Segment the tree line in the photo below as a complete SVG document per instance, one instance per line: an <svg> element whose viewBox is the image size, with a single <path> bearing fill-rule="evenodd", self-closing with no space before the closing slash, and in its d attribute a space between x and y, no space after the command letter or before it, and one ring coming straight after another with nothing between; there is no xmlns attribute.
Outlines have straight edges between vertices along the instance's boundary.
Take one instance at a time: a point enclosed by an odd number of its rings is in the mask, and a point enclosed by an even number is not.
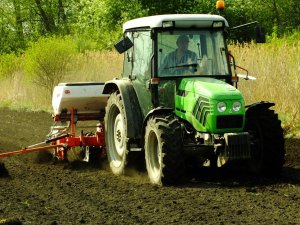
<svg viewBox="0 0 300 225"><path fill-rule="evenodd" d="M209 13L218 14L215 8L215 0L165 0L161 1L153 0L0 0L0 53L19 52L27 48L30 44L42 37L53 36L71 36L77 43L79 48L88 49L110 49L122 33L122 24L127 20L143 16L162 14L181 13ZM267 34L278 37L296 32L299 28L300 20L300 4L295 0L225 0L226 9L220 13L228 20L230 26L236 26L253 21L258 21L264 28Z"/></svg>

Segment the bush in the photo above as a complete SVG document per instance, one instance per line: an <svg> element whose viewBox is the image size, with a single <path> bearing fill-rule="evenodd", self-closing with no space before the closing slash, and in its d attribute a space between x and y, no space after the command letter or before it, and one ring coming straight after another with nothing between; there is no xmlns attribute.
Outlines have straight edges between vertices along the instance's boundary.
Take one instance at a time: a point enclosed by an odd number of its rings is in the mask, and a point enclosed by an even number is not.
<svg viewBox="0 0 300 225"><path fill-rule="evenodd" d="M20 57L13 53L9 54L6 54L0 55L0 79L12 77L19 69L20 71Z"/></svg>
<svg viewBox="0 0 300 225"><path fill-rule="evenodd" d="M94 40L90 37L86 35L86 36L82 34L81 35L77 35L73 37L73 39L77 47L77 51L81 53L88 51L95 50L101 49L100 48L100 47L95 40Z"/></svg>
<svg viewBox="0 0 300 225"><path fill-rule="evenodd" d="M40 86L44 88L51 94L54 87L58 83L62 80L65 75L70 69L69 63L76 52L77 47L70 37L49 37L47 38L40 38L37 42L32 44L30 48L25 52L25 63L24 67L26 76L35 83Z"/></svg>

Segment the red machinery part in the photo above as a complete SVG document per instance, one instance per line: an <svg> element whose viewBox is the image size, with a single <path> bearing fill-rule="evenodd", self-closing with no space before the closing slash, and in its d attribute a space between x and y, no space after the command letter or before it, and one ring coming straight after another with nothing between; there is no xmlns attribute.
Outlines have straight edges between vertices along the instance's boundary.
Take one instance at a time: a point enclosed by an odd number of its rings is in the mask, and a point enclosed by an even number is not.
<svg viewBox="0 0 300 225"><path fill-rule="evenodd" d="M52 149L54 149L54 154L58 159L62 160L66 160L66 151L67 151L74 147L83 147L87 146L94 147L98 147L103 156L105 153L105 136L104 131L103 124L98 124L95 135L87 136L83 135L83 131L79 136L75 136L75 126L76 128L75 113L77 111L72 108L70 111L71 112L70 117L70 125L67 130L70 130L70 133L57 136L53 138L40 143L29 146L30 147L20 149L20 150L3 153L0 153L0 157L4 157L21 154ZM54 118L55 121L59 120L59 116ZM39 145L40 147L35 147ZM40 145L45 145L41 146Z"/></svg>
<svg viewBox="0 0 300 225"><path fill-rule="evenodd" d="M21 150L14 151L3 153L0 154L0 157L5 157L9 156L22 154L27 153L39 151L42 151L47 150L51 148L63 147L63 145L48 145L46 146L33 148L29 149L25 148L19 149Z"/></svg>

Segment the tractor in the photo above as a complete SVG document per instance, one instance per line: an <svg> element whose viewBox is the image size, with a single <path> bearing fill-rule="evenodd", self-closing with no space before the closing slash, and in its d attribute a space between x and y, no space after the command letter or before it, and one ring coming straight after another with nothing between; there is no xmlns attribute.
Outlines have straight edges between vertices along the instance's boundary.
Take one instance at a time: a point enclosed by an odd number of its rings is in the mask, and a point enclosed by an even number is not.
<svg viewBox="0 0 300 225"><path fill-rule="evenodd" d="M131 165L145 166L151 183L155 185L170 185L178 183L184 179L186 171L190 168L206 166L213 168L223 167L232 164L242 165L255 174L263 174L274 175L278 174L282 168L285 154L283 130L278 115L271 108L275 103L264 101L246 105L242 93L236 88L239 78L249 79L254 77L237 74L237 66L234 58L228 49L227 42L229 26L227 20L220 15L202 14L172 14L145 17L127 21L123 26L123 38L114 45L117 51L124 56L122 78L107 81L104 86L103 93L109 96L105 109L104 123L105 135L105 146L111 171L116 175L124 175Z"/></svg>

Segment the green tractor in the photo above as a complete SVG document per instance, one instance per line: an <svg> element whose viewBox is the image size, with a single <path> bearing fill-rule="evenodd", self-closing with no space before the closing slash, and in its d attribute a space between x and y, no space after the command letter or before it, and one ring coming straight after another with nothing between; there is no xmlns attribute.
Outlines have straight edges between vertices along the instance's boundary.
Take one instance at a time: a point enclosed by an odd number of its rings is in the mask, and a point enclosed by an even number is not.
<svg viewBox="0 0 300 225"><path fill-rule="evenodd" d="M110 94L106 107L105 120L106 149L111 170L115 175L125 174L129 164L146 165L150 182L156 185L165 185L177 183L183 179L186 169L198 166L222 167L228 164L240 164L257 174L278 174L283 166L285 153L283 131L278 116L271 108L275 104L268 102L259 102L246 106L242 94L237 88L238 76L234 59L227 49L226 41L228 25L226 19L218 15L190 14L179 14L175 15L162 15L140 18L129 21L123 24L124 38L114 45L119 52L124 54L124 59L122 79L116 79L106 82L103 93ZM246 79L252 78L247 75Z"/></svg>

